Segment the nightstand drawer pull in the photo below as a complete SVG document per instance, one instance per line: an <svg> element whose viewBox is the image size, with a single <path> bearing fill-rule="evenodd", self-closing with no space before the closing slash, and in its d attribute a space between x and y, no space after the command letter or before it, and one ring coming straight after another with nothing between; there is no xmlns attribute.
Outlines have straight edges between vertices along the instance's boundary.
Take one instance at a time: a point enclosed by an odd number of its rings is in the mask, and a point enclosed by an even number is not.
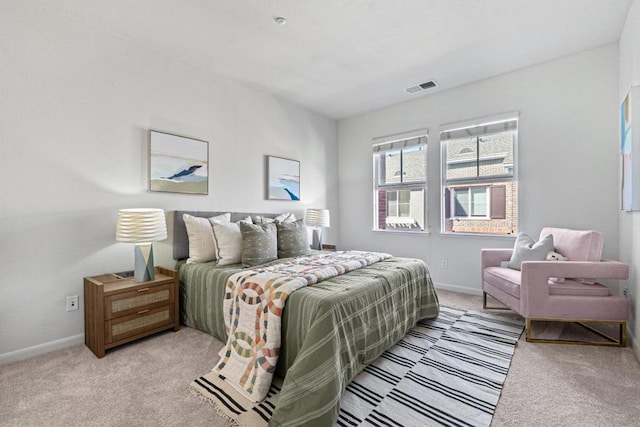
<svg viewBox="0 0 640 427"><path fill-rule="evenodd" d="M138 289L137 292L144 292L149 290L149 288L141 288L143 289Z"/></svg>
<svg viewBox="0 0 640 427"><path fill-rule="evenodd" d="M143 314L149 312L149 309L147 309L145 310L140 311L137 313L138 315Z"/></svg>

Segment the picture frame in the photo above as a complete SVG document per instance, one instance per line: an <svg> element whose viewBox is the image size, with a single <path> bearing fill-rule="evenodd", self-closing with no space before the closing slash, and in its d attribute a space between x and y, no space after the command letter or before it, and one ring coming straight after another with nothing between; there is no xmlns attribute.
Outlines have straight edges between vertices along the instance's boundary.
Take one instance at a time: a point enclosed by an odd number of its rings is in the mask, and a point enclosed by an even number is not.
<svg viewBox="0 0 640 427"><path fill-rule="evenodd" d="M300 201L300 161L273 156L267 156L267 200L277 200Z"/></svg>
<svg viewBox="0 0 640 427"><path fill-rule="evenodd" d="M620 113L621 185L621 209L625 211L636 211L640 210L640 85L636 86L632 86L622 103Z"/></svg>
<svg viewBox="0 0 640 427"><path fill-rule="evenodd" d="M149 150L148 175L149 191L158 192L169 192L204 195L208 195L209 157L209 143L205 141L158 131L150 129L149 142Z"/></svg>

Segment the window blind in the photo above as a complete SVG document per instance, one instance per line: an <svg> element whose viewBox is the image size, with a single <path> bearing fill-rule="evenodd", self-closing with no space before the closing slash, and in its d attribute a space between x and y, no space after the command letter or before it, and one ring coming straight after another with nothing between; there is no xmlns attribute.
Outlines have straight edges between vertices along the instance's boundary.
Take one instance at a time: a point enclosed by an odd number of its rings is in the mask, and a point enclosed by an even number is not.
<svg viewBox="0 0 640 427"><path fill-rule="evenodd" d="M511 120L479 125L464 128L448 130L441 132L441 141L453 139L476 137L484 136L509 131L513 131L517 129L517 119L511 119Z"/></svg>
<svg viewBox="0 0 640 427"><path fill-rule="evenodd" d="M388 151L393 151L422 145L426 145L427 141L427 136L421 136L417 137L400 140L389 142L380 143L373 146L373 152L378 153Z"/></svg>

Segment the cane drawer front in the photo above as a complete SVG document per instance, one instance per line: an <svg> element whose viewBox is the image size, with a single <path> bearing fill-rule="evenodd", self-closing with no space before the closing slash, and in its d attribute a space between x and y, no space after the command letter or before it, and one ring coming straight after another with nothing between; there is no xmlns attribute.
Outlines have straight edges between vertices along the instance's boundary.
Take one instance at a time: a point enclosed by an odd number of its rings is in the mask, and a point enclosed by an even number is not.
<svg viewBox="0 0 640 427"><path fill-rule="evenodd" d="M146 332L169 326L173 324L175 318L174 305L167 305L153 309L145 309L141 310L137 313L121 317L110 319L105 322L105 343L107 346L112 343L135 336L143 336Z"/></svg>
<svg viewBox="0 0 640 427"><path fill-rule="evenodd" d="M130 315L137 315L144 310L151 310L165 306L172 305L175 297L174 288L171 283L167 283L154 286L145 287L132 291L115 294L105 298L105 320L117 318Z"/></svg>

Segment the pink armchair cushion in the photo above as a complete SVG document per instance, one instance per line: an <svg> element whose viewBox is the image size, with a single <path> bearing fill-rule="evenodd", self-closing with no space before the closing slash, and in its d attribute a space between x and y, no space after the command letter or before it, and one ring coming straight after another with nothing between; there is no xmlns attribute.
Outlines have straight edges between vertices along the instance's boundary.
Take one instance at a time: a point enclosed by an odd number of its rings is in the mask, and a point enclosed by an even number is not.
<svg viewBox="0 0 640 427"><path fill-rule="evenodd" d="M596 231L590 230L576 230L546 227L541 230L540 236L541 238L549 234L553 235L553 241L555 250L566 257L571 261L600 261L602 256L603 240L602 234Z"/></svg>
<svg viewBox="0 0 640 427"><path fill-rule="evenodd" d="M575 230L560 228L546 227L541 230L540 236L553 235L554 245L555 251L567 257L569 261L600 261L602 256L603 242L603 237L601 233L593 230ZM594 284L596 281L589 278L576 278L577 281L587 284ZM562 278L558 278L557 282L562 282Z"/></svg>
<svg viewBox="0 0 640 427"><path fill-rule="evenodd" d="M483 276L484 282L489 284L505 292L518 299L520 299L521 276L521 272L510 268L498 267L488 267L484 269Z"/></svg>

